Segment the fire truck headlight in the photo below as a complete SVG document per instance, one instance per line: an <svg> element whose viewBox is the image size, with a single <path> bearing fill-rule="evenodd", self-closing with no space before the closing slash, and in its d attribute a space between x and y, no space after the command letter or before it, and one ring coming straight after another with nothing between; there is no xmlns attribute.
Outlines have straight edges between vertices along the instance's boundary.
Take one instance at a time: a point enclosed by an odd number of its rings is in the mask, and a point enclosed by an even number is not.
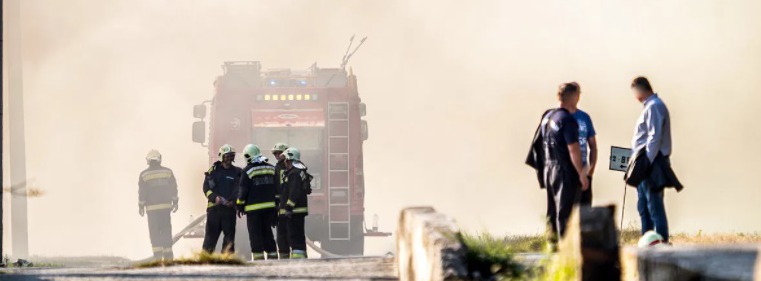
<svg viewBox="0 0 761 281"><path fill-rule="evenodd" d="M278 83L274 80L270 80L269 83L269 85L274 86Z"/></svg>
<svg viewBox="0 0 761 281"><path fill-rule="evenodd" d="M269 95L265 95L264 98L265 101L267 101L271 100L271 96Z"/></svg>

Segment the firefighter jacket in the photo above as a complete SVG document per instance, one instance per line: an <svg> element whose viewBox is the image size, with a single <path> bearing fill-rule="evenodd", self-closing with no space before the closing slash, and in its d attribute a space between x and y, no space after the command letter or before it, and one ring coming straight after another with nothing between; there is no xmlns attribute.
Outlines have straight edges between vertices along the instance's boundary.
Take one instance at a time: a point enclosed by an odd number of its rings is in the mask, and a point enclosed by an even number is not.
<svg viewBox="0 0 761 281"><path fill-rule="evenodd" d="M171 169L158 165L152 165L140 173L139 182L139 207L145 207L147 211L166 209L171 209L178 201L178 193L176 180Z"/></svg>
<svg viewBox="0 0 761 281"><path fill-rule="evenodd" d="M220 161L216 161L205 174L205 177L203 185L203 191L208 200L207 208L214 207L217 197L220 197L229 202L234 202L236 197L238 187L240 180L242 170L234 165L225 170Z"/></svg>
<svg viewBox="0 0 761 281"><path fill-rule="evenodd" d="M304 184L306 176L307 167L302 162L294 162L292 167L284 173L283 180L284 197L281 197L280 212L282 215L286 211L291 211L295 214L308 214L308 207L307 190L304 189Z"/></svg>
<svg viewBox="0 0 761 281"><path fill-rule="evenodd" d="M280 203L280 198L282 197L283 193L283 180L284 180L283 176L286 170L285 164L284 161L278 161L275 165L274 167L275 171L275 177L276 181L275 186L275 191L276 203L279 207Z"/></svg>
<svg viewBox="0 0 761 281"><path fill-rule="evenodd" d="M236 203L240 211L248 212L265 209L273 209L276 207L275 198L275 189L276 179L274 166L264 161L255 161L247 165L243 170L244 172L241 177Z"/></svg>

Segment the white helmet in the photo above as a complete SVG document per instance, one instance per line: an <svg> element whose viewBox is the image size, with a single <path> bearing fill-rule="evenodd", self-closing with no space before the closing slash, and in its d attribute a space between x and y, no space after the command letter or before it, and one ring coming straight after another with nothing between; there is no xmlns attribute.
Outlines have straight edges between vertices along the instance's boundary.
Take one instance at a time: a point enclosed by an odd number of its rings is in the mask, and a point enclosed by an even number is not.
<svg viewBox="0 0 761 281"><path fill-rule="evenodd" d="M153 161L154 161L160 164L162 160L162 156L159 152L158 150L153 149L149 151L146 157L146 161L149 163Z"/></svg>
<svg viewBox="0 0 761 281"><path fill-rule="evenodd" d="M259 148L259 147L254 144L249 144L244 147L243 151L243 155L246 161L246 162L250 162L257 158L261 156L261 152Z"/></svg>
<svg viewBox="0 0 761 281"><path fill-rule="evenodd" d="M650 230L643 234L643 236L639 239L638 246L638 247L642 248L646 248L651 247L665 243L664 239L661 235L656 232L652 230Z"/></svg>
<svg viewBox="0 0 761 281"><path fill-rule="evenodd" d="M290 147L283 152L286 160L295 161L300 161L300 150L294 147Z"/></svg>

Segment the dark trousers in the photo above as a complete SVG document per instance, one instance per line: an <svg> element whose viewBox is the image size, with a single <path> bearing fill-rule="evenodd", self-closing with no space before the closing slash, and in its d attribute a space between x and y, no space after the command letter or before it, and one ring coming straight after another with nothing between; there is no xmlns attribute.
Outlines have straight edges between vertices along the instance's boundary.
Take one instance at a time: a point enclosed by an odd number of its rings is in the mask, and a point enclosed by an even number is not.
<svg viewBox="0 0 761 281"><path fill-rule="evenodd" d="M288 225L289 219L284 215L279 215L278 218L276 230L277 234L277 244L279 256L282 259L286 259L290 257L290 248L288 232Z"/></svg>
<svg viewBox="0 0 761 281"><path fill-rule="evenodd" d="M223 240L223 244L221 252L226 253L234 253L235 251L234 245L236 221L236 211L232 208L221 206L216 206L207 209L207 217L204 241L203 244L203 250L210 253L213 253L216 247L220 234L224 234Z"/></svg>
<svg viewBox="0 0 761 281"><path fill-rule="evenodd" d="M579 203L581 190L579 180L570 175L566 175L562 167L558 165L550 165L545 167L545 173L549 173L545 178L548 180L546 185L548 202L548 217L549 221L552 225L553 236L564 237L566 230L568 219L570 218L571 212L574 206Z"/></svg>
<svg viewBox="0 0 761 281"><path fill-rule="evenodd" d="M147 211L147 216L149 227L150 240L151 240L153 255L155 259L173 259L173 254L172 247L173 243L172 238L172 231L170 209L157 210Z"/></svg>
<svg viewBox="0 0 761 281"><path fill-rule="evenodd" d="M586 206L591 207L592 203L593 196L592 191L592 177L588 176L589 186L589 188L585 191L581 191L580 205L582 206Z"/></svg>
<svg viewBox="0 0 761 281"><path fill-rule="evenodd" d="M272 229L272 222L274 214L274 209L265 209L248 212L246 213L247 219L247 225L248 233L254 260L259 260L264 258L265 251L271 257L276 257L276 246Z"/></svg>
<svg viewBox="0 0 761 281"><path fill-rule="evenodd" d="M289 243L292 250L291 257L296 258L306 258L306 249L305 226L305 220L306 214L293 214L288 220L288 230Z"/></svg>
<svg viewBox="0 0 761 281"><path fill-rule="evenodd" d="M664 193L663 189L650 188L652 187L647 178L641 182L637 188L638 194L638 211L640 215L642 227L641 231L643 235L646 231L653 230L662 236L667 243L669 240L669 233L667 217L666 215L664 201Z"/></svg>

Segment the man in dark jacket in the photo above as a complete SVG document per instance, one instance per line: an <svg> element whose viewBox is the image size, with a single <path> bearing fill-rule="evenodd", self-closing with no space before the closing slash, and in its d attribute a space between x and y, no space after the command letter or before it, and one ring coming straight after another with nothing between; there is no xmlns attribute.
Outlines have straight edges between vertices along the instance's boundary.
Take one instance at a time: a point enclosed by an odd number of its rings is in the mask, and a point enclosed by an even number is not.
<svg viewBox="0 0 761 281"><path fill-rule="evenodd" d="M678 190L681 189L681 185L676 178L671 169L669 160L672 148L669 111L663 102L653 90L647 78L643 77L638 77L633 80L631 87L635 97L644 107L635 127L635 134L632 140L633 155L642 155L642 157L633 157L635 163L644 161L654 165L647 165L635 164L640 167L648 166L643 180L637 185L638 195L638 209L641 219L642 233L653 230L664 238L667 243L669 239L669 233L667 217L665 212L663 187L670 185L661 181L673 175L674 183ZM631 172L626 174L631 176Z"/></svg>
<svg viewBox="0 0 761 281"><path fill-rule="evenodd" d="M282 153L285 155L285 162L287 170L284 175L284 181L285 197L281 197L281 210L284 210L288 221L288 233L292 259L302 259L307 258L305 232L305 218L308 214L308 200L307 196L311 191L307 189L305 184L308 184L310 180L307 172L307 168L300 160L300 152L296 147L291 147Z"/></svg>
<svg viewBox="0 0 761 281"><path fill-rule="evenodd" d="M283 176L286 170L284 152L289 146L284 143L276 143L271 151L277 162L275 166L276 188L276 199L275 199L277 206L280 206L280 198L285 198L283 184L284 177ZM288 241L288 234L287 230L288 226L288 219L285 215L285 209L278 208L276 220L276 240L280 259L286 259L290 258L290 245Z"/></svg>
<svg viewBox="0 0 761 281"><path fill-rule="evenodd" d="M173 243L170 211L175 213L178 208L178 193L176 180L171 169L161 166L162 156L157 150L151 150L148 154L146 158L149 167L140 173L139 182L139 215L144 216L147 210L148 216L149 230L154 258L158 260L162 259L173 260L173 254L172 247Z"/></svg>
<svg viewBox="0 0 761 281"><path fill-rule="evenodd" d="M208 200L207 211L207 218L205 234L203 245L203 250L210 253L214 252L219 238L220 234L224 234L222 250L223 253L235 253L234 245L235 237L236 218L235 199L241 175L241 169L233 165L235 154L234 149L229 145L225 144L220 149L218 154L220 161L215 162L209 170L205 173L205 177L203 185L203 191Z"/></svg>
<svg viewBox="0 0 761 281"><path fill-rule="evenodd" d="M249 238L253 255L253 260L263 260L265 256L269 259L277 259L278 255L272 229L273 224L271 220L275 218L275 185L276 181L275 176L275 169L273 165L267 163L268 159L261 155L260 149L255 144L248 144L243 151L243 155L248 164L243 170L245 174L241 176L240 186L237 201L239 216L244 212L247 218L247 226Z"/></svg>
<svg viewBox="0 0 761 281"><path fill-rule="evenodd" d="M562 84L558 92L558 97L561 107L545 112L541 122L527 163L542 171L540 187L542 184L547 190L548 209L547 213L554 239L564 236L567 222L570 216L572 208L579 203L581 192L588 188L588 179L583 170L578 134L578 124L570 111L574 109L578 101L580 93L578 84L573 82ZM536 140L541 142L541 152L536 152Z"/></svg>

